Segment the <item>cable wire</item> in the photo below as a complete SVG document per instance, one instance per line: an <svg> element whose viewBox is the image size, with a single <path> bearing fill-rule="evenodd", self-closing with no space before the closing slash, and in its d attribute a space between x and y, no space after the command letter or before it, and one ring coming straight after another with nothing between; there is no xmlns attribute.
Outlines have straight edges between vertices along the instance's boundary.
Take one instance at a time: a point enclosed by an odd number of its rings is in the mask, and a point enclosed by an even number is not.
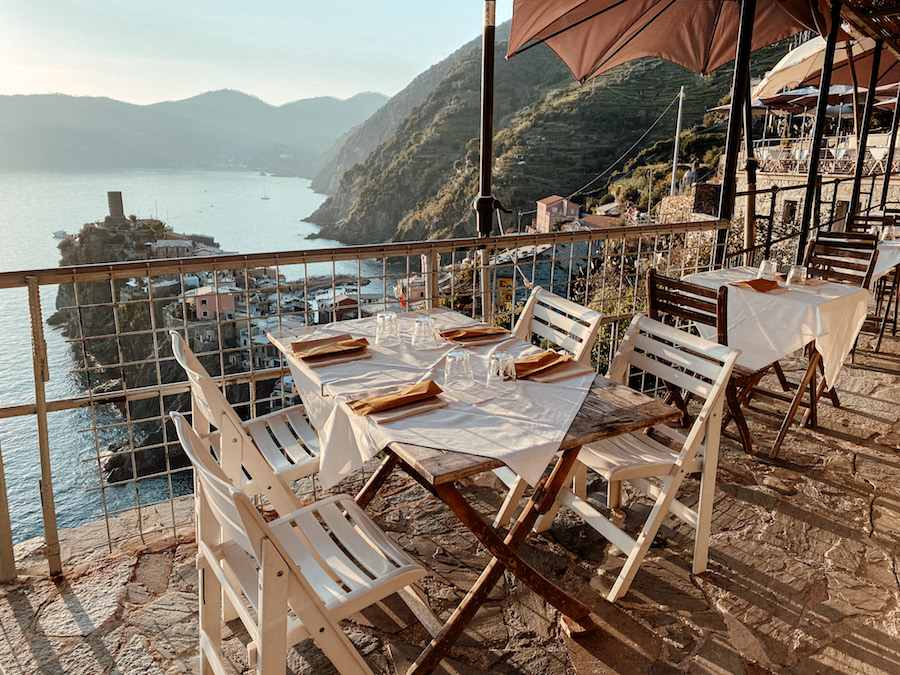
<svg viewBox="0 0 900 675"><path fill-rule="evenodd" d="M658 124L679 98L680 94L677 94L673 100L653 123L636 142L617 159L605 170L588 183L569 195L566 199L571 199L576 196L595 183L608 173L631 152L634 148L640 144L653 129Z"/></svg>

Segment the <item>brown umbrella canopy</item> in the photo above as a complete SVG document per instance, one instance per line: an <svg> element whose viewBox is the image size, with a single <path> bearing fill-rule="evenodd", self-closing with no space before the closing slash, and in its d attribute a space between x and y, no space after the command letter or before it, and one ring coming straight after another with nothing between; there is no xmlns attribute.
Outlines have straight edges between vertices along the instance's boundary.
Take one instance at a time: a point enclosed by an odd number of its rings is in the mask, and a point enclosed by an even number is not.
<svg viewBox="0 0 900 675"><path fill-rule="evenodd" d="M703 75L734 59L740 16L740 4L734 0L515 0L508 56L513 56L535 42L545 42L566 64L581 83L624 62L648 56L662 58ZM817 0L757 0L752 48L757 49L807 29L823 31L828 27Z"/></svg>

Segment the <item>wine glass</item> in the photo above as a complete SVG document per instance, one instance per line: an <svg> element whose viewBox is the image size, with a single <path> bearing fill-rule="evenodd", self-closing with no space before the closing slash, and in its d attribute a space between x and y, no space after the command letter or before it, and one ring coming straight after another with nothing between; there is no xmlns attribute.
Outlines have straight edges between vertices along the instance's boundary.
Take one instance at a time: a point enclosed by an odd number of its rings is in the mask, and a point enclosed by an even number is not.
<svg viewBox="0 0 900 675"><path fill-rule="evenodd" d="M376 316L376 331L375 344L383 346L395 346L401 343L397 321L397 316L395 312L391 311L381 311Z"/></svg>
<svg viewBox="0 0 900 675"><path fill-rule="evenodd" d="M469 389L474 386L474 380L470 357L468 351L463 348L456 348L447 354L445 361L444 386L447 390L464 390Z"/></svg>
<svg viewBox="0 0 900 675"><path fill-rule="evenodd" d="M515 359L511 353L504 351L500 351L490 354L486 382L486 386L490 389L500 392L507 393L515 391L516 387L516 380Z"/></svg>

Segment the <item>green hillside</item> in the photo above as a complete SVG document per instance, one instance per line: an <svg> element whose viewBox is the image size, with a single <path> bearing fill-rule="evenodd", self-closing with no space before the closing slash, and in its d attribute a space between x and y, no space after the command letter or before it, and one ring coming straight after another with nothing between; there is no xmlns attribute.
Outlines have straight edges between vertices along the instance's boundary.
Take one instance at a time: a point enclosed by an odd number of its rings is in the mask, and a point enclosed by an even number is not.
<svg viewBox="0 0 900 675"><path fill-rule="evenodd" d="M586 85L578 85L549 49L538 47L510 60L502 59L507 43L497 44L494 193L506 207L523 212L534 210L536 200L552 194L571 195L608 168L651 126L676 97L680 86L685 85L684 129L700 124L708 108L715 105L730 89L731 73L729 65L708 76L699 76L661 60L647 59L624 65ZM462 53L425 102L413 110L393 136L345 174L337 191L309 220L323 226L322 235L349 243L470 236L476 232L471 204L477 193L478 131L480 100L480 48L474 47ZM661 141L659 151L667 144L671 152L677 106L673 106L630 156ZM752 74L761 74L783 55L784 47L771 47L757 52ZM709 150L708 142L694 144L700 155L688 153L683 161L702 160ZM611 173L590 189L606 186ZM503 227L516 226L512 217L507 216Z"/></svg>

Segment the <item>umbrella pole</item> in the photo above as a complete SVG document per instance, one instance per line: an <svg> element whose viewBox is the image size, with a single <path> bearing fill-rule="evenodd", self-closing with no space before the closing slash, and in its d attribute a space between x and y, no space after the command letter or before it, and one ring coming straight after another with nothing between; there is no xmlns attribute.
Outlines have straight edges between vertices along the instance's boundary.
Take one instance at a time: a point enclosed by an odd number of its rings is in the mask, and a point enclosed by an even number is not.
<svg viewBox="0 0 900 675"><path fill-rule="evenodd" d="M820 82L820 88L813 133L813 148L819 149L823 135L832 74L838 33L840 26L840 13L841 5L839 0L833 0L831 7L831 25L826 45ZM805 257L805 251L808 239L813 206L819 179L819 152L811 152L809 160L807 182L801 219L796 262L801 265Z"/></svg>
<svg viewBox="0 0 900 675"><path fill-rule="evenodd" d="M484 15L482 53L481 125L480 139L479 194L474 203L478 236L485 237L491 236L494 201L491 190L492 149L493 131L494 60L495 44L495 0L484 0Z"/></svg>
<svg viewBox="0 0 900 675"><path fill-rule="evenodd" d="M742 0L738 40L734 68L731 105L725 150L725 162L723 174L719 210L719 219L730 221L734 213L737 167L743 107L743 100L746 96L748 85L749 62L756 5L756 0ZM724 265L726 249L730 228L725 228L718 231L714 261L716 266Z"/></svg>
<svg viewBox="0 0 900 675"><path fill-rule="evenodd" d="M744 265L751 265L753 256L752 248L755 244L756 234L756 175L758 163L754 154L752 128L752 104L750 94L749 64L748 63L747 86L745 97L744 122L744 133L746 152L746 173L748 181L745 210L744 247L746 251L744 255Z"/></svg>
<svg viewBox="0 0 900 675"><path fill-rule="evenodd" d="M895 108L892 123L888 152L886 160L885 172L880 203L882 210L886 206L890 180L895 153L895 148L898 132L898 123L900 123L900 108L895 100ZM898 85L897 100L900 101L900 85Z"/></svg>
<svg viewBox="0 0 900 675"><path fill-rule="evenodd" d="M871 119L875 98L875 91L879 75L881 54L883 50L883 40L876 40L873 55L872 67L863 117L860 129L853 185L848 213L851 217L859 210L859 195L866 156L866 149L871 123Z"/></svg>

